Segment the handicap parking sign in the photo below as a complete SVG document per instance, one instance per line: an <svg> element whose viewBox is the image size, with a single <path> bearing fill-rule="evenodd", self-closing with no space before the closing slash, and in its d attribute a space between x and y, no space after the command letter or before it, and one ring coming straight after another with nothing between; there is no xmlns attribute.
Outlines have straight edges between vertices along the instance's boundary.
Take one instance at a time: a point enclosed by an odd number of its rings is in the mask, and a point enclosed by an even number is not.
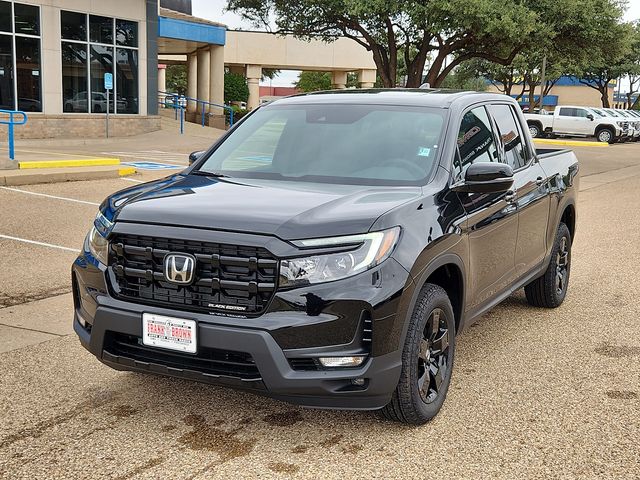
<svg viewBox="0 0 640 480"><path fill-rule="evenodd" d="M113 88L113 74L111 73L105 73L104 76L104 86L105 90L112 90Z"/></svg>

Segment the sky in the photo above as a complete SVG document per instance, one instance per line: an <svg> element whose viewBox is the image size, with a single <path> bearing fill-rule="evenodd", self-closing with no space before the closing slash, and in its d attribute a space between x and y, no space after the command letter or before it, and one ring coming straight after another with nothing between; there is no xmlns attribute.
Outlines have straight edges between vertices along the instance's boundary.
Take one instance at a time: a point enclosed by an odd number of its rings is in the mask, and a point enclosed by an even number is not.
<svg viewBox="0 0 640 480"><path fill-rule="evenodd" d="M242 29L249 30L253 29L251 25L234 13L224 12L227 2L226 0L192 0L193 15L225 24L231 29ZM295 71L281 71L279 75L271 81L271 85L276 86L290 86L296 81L299 72ZM628 8L625 14L625 21L631 21L640 19L640 0L628 0ZM626 82L623 81L621 87L624 92ZM269 79L261 83L265 85L269 85Z"/></svg>

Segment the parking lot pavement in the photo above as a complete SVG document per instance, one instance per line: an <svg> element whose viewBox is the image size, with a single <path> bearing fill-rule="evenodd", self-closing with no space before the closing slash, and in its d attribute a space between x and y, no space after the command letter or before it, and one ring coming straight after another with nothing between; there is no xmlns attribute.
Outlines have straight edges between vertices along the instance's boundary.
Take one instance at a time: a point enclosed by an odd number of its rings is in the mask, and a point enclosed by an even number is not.
<svg viewBox="0 0 640 480"><path fill-rule="evenodd" d="M458 339L455 370L449 395L440 416L426 426L411 428L383 421L371 413L308 410L242 392L172 379L113 371L86 352L69 332L72 312L70 295L53 296L47 292L68 289L69 266L75 254L66 250L0 238L0 281L7 306L0 312L0 394L0 478L334 478L587 478L628 479L640 477L640 318L638 272L640 268L640 211L637 206L640 172L607 183L592 174L589 187L581 191L569 296L558 310L532 309L518 293L479 320ZM95 212L96 206L0 189L0 234L78 248ZM27 187L32 192L96 203L106 194L127 184L121 180ZM589 165L597 151L579 152L584 172L600 166ZM636 157L622 160L627 166L640 163ZM24 299L48 297L25 304Z"/></svg>

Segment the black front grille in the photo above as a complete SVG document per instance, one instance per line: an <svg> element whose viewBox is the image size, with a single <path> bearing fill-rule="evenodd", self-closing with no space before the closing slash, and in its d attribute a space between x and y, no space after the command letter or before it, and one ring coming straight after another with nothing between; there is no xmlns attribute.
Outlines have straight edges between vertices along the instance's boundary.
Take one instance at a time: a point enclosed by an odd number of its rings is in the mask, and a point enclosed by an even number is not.
<svg viewBox="0 0 640 480"><path fill-rule="evenodd" d="M244 315L261 313L266 307L276 288L278 263L276 258L264 248L241 246L204 242L129 235L116 235L110 242L110 268L114 293L117 298L130 299L142 303L194 311L214 311ZM191 285L181 286L168 282L164 275L163 259L168 253L184 253L193 255L196 260L195 280Z"/></svg>
<svg viewBox="0 0 640 480"><path fill-rule="evenodd" d="M304 371L316 371L320 369L319 363L316 359L308 357L302 357L298 358L290 358L289 362L293 370Z"/></svg>
<svg viewBox="0 0 640 480"><path fill-rule="evenodd" d="M199 347L197 355L188 354L166 350L162 350L144 345L139 337L111 332L106 332L105 337L104 351L112 356L121 357L145 364L153 364L162 366L170 369L189 370L207 375L220 376L253 381L261 379L259 371L252 357L249 353L219 349Z"/></svg>

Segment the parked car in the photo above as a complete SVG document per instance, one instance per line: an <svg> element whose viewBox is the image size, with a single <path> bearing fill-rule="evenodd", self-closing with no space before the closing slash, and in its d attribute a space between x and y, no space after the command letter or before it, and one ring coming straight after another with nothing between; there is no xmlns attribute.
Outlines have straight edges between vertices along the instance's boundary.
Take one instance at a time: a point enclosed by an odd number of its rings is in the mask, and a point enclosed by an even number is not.
<svg viewBox="0 0 640 480"><path fill-rule="evenodd" d="M552 115L525 114L526 119L530 134L534 138L548 134L568 136L595 137L598 141L612 143L621 138L629 135L629 122L621 117L618 121L610 118L596 118L588 108L577 106L557 106Z"/></svg>
<svg viewBox="0 0 640 480"><path fill-rule="evenodd" d="M629 140L636 141L640 138L640 120L633 115L630 111L621 109L605 109L605 110L614 112L628 120L630 125L630 129L633 130L630 134Z"/></svg>
<svg viewBox="0 0 640 480"><path fill-rule="evenodd" d="M380 410L387 418L419 425L434 417L442 407L451 380L457 336L476 319L523 286L529 303L536 307L559 307L567 294L576 221L578 162L570 150L534 149L522 114L513 98L495 94L420 89L307 94L277 100L250 113L207 151L191 155L192 166L177 174L117 192L104 200L72 270L74 329L82 345L104 363L116 369L153 373L241 388L310 407Z"/></svg>
<svg viewBox="0 0 640 480"><path fill-rule="evenodd" d="M584 107L590 112L597 118L606 119L611 122L617 123L618 122L627 122L627 121L623 116L618 114L614 112L611 112L601 108L591 107ZM624 143L632 139L634 135L634 131L633 122L628 122L628 127L617 139L617 142Z"/></svg>
<svg viewBox="0 0 640 480"><path fill-rule="evenodd" d="M86 112L88 103L87 96L87 91L83 92L79 92L64 103L64 112ZM91 113L106 113L107 98L105 93L99 92L91 92ZM123 112L127 110L127 101L118 97L117 104L118 111ZM109 101L111 106L110 110L113 111L113 97L110 97Z"/></svg>

